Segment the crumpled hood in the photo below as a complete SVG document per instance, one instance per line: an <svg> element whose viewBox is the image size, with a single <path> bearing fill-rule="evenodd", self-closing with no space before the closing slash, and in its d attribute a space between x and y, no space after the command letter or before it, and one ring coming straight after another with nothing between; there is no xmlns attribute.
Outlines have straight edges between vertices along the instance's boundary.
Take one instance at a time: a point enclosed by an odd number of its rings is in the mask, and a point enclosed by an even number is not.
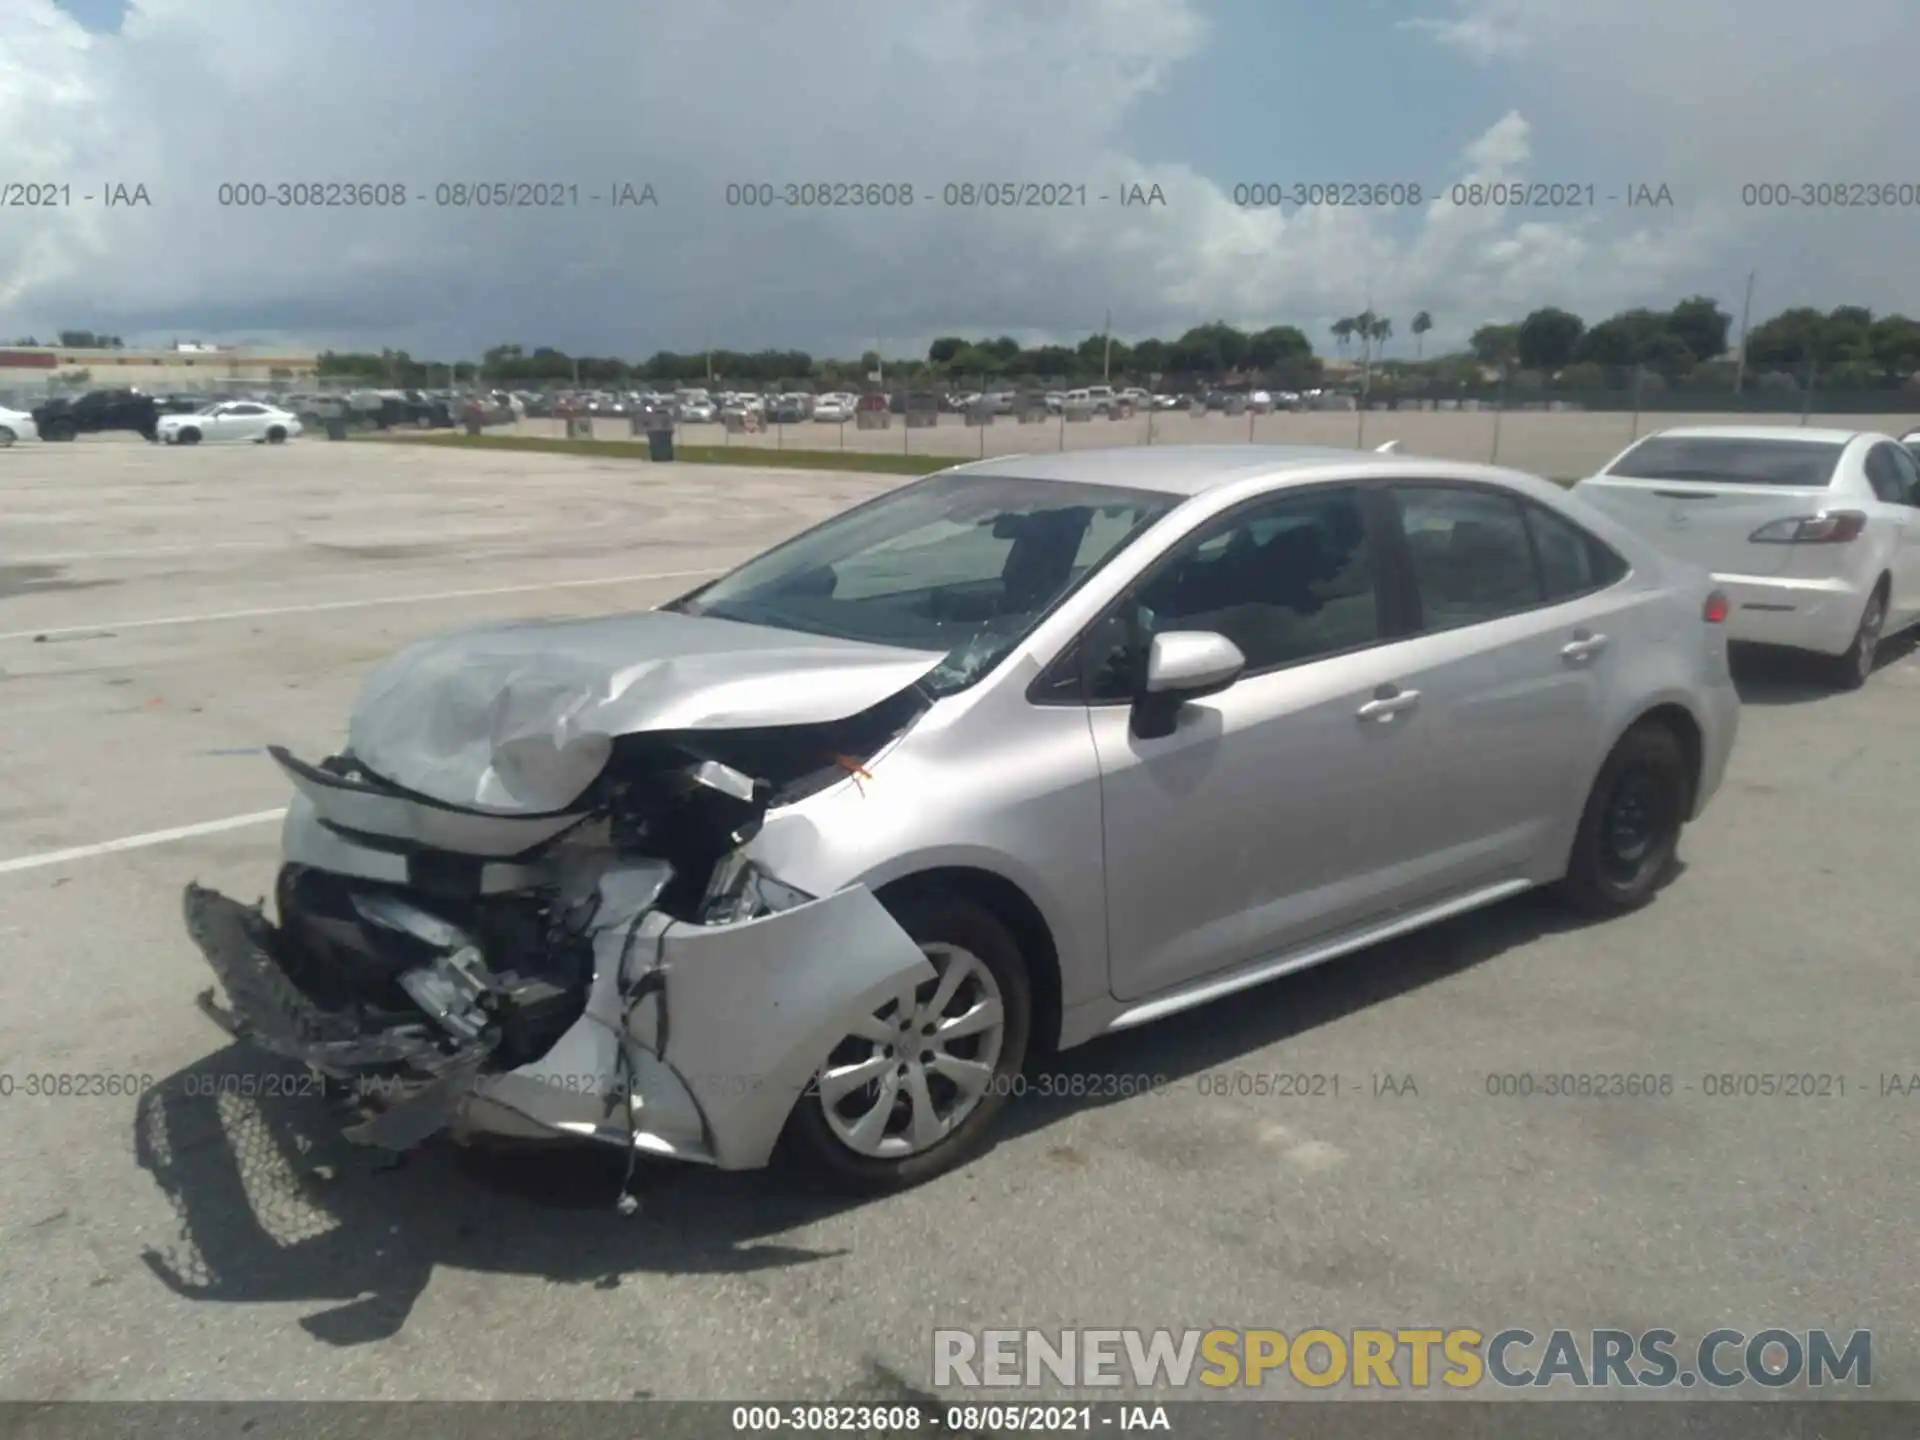
<svg viewBox="0 0 1920 1440"><path fill-rule="evenodd" d="M943 654L869 644L671 612L654 611L579 620L532 620L460 631L410 646L371 672L349 722L350 753L375 776L447 805L501 814L556 812L575 802L605 767L615 737L650 731L748 728L830 722L859 713L918 681L941 661Z"/></svg>

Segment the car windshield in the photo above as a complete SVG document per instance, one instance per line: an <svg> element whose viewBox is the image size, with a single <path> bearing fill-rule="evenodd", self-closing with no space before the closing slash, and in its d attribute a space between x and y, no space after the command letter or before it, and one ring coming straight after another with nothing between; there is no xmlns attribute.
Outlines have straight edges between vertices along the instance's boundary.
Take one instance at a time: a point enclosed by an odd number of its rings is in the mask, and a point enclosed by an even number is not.
<svg viewBox="0 0 1920 1440"><path fill-rule="evenodd" d="M1179 500L1175 495L1073 483L951 473L927 478L842 514L749 562L694 594L662 608L685 613L944 654L945 658L921 684L937 697L964 688L996 665L1064 596Z"/></svg>
<svg viewBox="0 0 1920 1440"><path fill-rule="evenodd" d="M1713 436L1654 436L1629 450L1604 472L1609 476L1732 484L1824 488L1831 482L1844 446L1834 441Z"/></svg>

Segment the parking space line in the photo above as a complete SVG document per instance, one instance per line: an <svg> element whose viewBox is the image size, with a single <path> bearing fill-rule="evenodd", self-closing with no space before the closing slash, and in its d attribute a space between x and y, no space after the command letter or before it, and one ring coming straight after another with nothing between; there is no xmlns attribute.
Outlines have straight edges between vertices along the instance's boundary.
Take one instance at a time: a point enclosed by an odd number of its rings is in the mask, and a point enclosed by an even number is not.
<svg viewBox="0 0 1920 1440"><path fill-rule="evenodd" d="M665 572L644 572L624 575L513 586L481 588L206 613L195 615L158 617L28 629L0 634L0 641L29 640L38 637L153 628L255 618L506 595L670 579L693 578L723 574L727 566Z"/></svg>
<svg viewBox="0 0 1920 1440"><path fill-rule="evenodd" d="M82 846L0 861L0 874L19 872L101 855L154 846L278 820L284 817L287 809L283 808L230 817Z"/></svg>

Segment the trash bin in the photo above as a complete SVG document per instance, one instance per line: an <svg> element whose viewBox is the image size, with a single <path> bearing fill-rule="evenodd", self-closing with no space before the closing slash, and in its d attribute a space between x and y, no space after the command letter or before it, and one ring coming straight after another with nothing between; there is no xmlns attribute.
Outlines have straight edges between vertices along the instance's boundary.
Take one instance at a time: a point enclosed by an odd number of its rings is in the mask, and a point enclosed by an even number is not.
<svg viewBox="0 0 1920 1440"><path fill-rule="evenodd" d="M650 461L658 462L671 462L674 458L674 433L670 422L647 429Z"/></svg>
<svg viewBox="0 0 1920 1440"><path fill-rule="evenodd" d="M327 417L324 422L326 436L329 441L343 441L347 439L348 430L347 423L344 417Z"/></svg>

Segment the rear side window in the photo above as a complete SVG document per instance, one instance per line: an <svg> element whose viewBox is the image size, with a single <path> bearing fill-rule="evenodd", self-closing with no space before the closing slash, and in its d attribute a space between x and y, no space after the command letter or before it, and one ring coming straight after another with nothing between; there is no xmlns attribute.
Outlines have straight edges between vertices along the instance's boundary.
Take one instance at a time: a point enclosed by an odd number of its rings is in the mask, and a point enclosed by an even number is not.
<svg viewBox="0 0 1920 1440"><path fill-rule="evenodd" d="M1883 502L1893 504L1908 504L1909 486L1907 476L1900 465L1904 453L1891 443L1875 445L1868 453L1864 467L1866 476L1877 498Z"/></svg>
<svg viewBox="0 0 1920 1440"><path fill-rule="evenodd" d="M1542 604L1543 595L1526 519L1518 498L1480 489L1443 485L1393 486L1426 631L1439 631L1492 620Z"/></svg>
<svg viewBox="0 0 1920 1440"><path fill-rule="evenodd" d="M1523 507L1539 563L1546 601L1555 602L1600 590L1617 582L1628 572L1628 564L1610 548L1572 522L1541 506L1527 502Z"/></svg>
<svg viewBox="0 0 1920 1440"><path fill-rule="evenodd" d="M1893 448L1892 453L1895 466L1901 477L1904 493L1903 498L1899 503L1920 507L1920 464L1909 450L1904 448Z"/></svg>
<svg viewBox="0 0 1920 1440"><path fill-rule="evenodd" d="M1728 484L1823 488L1832 483L1844 445L1831 441L1713 436L1653 436L1628 451L1604 472L1608 476Z"/></svg>

